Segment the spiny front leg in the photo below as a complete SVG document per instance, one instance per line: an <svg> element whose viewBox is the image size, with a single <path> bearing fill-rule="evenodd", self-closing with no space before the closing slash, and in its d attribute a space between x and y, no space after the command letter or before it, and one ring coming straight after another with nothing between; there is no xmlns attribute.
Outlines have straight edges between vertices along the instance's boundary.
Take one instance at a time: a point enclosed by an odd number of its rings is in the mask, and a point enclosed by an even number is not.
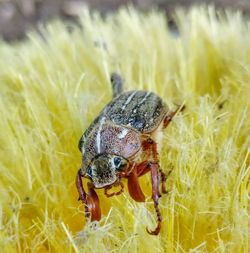
<svg viewBox="0 0 250 253"><path fill-rule="evenodd" d="M92 218L91 219L91 221L98 220L102 219L101 218L101 212L99 203L99 199L94 189L94 185L90 182L88 182L88 194L86 194L85 190L84 190L82 182L82 178L81 169L79 169L76 179L76 185L78 190L79 196L79 200L81 200L83 202L85 211L85 215L86 219Z"/></svg>
<svg viewBox="0 0 250 253"><path fill-rule="evenodd" d="M145 196L139 184L137 172L137 167L135 166L133 170L131 172L128 177L128 190L130 195L135 201L140 202L145 202Z"/></svg>
<svg viewBox="0 0 250 253"><path fill-rule="evenodd" d="M81 169L79 169L76 177L76 184L79 195L78 201L79 200L81 200L83 202L85 211L85 218L89 218L90 214L87 203L87 195L83 187L82 181L81 177L82 177L81 173Z"/></svg>
<svg viewBox="0 0 250 253"><path fill-rule="evenodd" d="M88 182L88 191L87 200L88 206L90 210L91 214L91 221L97 220L98 222L101 218L101 212L99 200L98 196L95 191L94 189L94 185L90 182Z"/></svg>
<svg viewBox="0 0 250 253"><path fill-rule="evenodd" d="M140 202L145 202L145 196L143 193L139 184L138 178L137 167L141 165L136 165L135 163L131 163L127 170L125 171L119 172L118 175L119 178L127 178L128 180L128 190L130 195L135 201Z"/></svg>
<svg viewBox="0 0 250 253"><path fill-rule="evenodd" d="M128 179L128 188L130 195L135 201L139 202L143 202L145 201L145 197L140 187L138 178L142 176L150 171L150 162L146 161L144 161L139 164L135 165L133 165L133 170L127 175L126 176Z"/></svg>

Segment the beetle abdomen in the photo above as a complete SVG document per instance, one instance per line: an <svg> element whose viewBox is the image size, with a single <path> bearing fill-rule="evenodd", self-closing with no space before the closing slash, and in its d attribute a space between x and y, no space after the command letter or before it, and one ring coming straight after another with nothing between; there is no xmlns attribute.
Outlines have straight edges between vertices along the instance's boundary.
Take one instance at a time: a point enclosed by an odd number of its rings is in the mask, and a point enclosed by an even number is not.
<svg viewBox="0 0 250 253"><path fill-rule="evenodd" d="M103 111L103 115L108 119L118 125L122 125L131 127L136 129L142 133L149 133L153 131L160 123L167 112L167 108L165 104L159 96L152 92L140 90L141 91L131 91L123 93L115 99L110 102Z"/></svg>

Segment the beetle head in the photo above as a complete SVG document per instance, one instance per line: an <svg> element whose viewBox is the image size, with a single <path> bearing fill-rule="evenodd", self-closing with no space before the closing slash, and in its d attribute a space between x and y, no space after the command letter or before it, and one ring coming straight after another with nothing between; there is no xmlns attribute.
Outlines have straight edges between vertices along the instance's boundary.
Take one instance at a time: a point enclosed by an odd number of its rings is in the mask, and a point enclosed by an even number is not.
<svg viewBox="0 0 250 253"><path fill-rule="evenodd" d="M118 179L117 174L119 171L123 171L127 166L128 165L128 161L124 158L120 156L111 154L103 154L96 156L92 161L86 171L86 175L90 177L96 188L102 188L108 185L111 185Z"/></svg>

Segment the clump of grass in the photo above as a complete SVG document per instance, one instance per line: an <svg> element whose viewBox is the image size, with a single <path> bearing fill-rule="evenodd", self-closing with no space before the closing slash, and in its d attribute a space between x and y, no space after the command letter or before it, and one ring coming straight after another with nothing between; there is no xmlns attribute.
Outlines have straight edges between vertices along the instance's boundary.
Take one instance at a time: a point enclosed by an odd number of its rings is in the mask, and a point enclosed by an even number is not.
<svg viewBox="0 0 250 253"><path fill-rule="evenodd" d="M2 252L187 252L249 252L249 185L250 169L249 165L250 129L250 29L249 23L238 13L227 12L219 13L212 7L195 7L187 13L180 10L176 12L175 18L179 33L174 35L167 27L164 15L157 12L142 14L132 9L122 9L116 14L103 19L96 13L90 14L88 10L81 17L81 26L72 26L69 32L68 26L60 22L54 22L44 30L44 38L32 32L27 41L13 45L0 43L0 174L0 243ZM97 191L100 197L103 218L100 223L85 224L83 209L77 195L74 180L82 159L76 145L80 136L111 97L110 74L114 71L121 72L126 82L126 89L146 89L155 91L169 104L185 102L186 110L177 116L166 130L160 158L163 171L173 170L168 179L169 194L161 197L160 202L164 225L159 236L148 236L144 226L154 227L155 216L150 198L150 181L147 175L141 181L144 190L149 197L146 203L135 203L127 193L107 200L101 189Z"/></svg>

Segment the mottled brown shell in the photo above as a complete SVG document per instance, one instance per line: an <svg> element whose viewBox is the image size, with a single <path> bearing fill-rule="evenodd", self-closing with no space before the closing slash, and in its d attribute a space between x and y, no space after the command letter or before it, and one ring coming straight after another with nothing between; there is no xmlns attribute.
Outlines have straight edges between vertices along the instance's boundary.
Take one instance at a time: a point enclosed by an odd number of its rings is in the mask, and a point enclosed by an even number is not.
<svg viewBox="0 0 250 253"><path fill-rule="evenodd" d="M116 154L123 157L127 159L137 153L140 149L141 145L141 141L137 132L132 129L121 127L123 126L114 125L112 122L103 120L101 123L96 125L92 130L89 136L86 140L85 145L85 149L83 159L84 165L87 166L91 162L92 158L99 154L107 153L108 154Z"/></svg>
<svg viewBox="0 0 250 253"><path fill-rule="evenodd" d="M125 92L121 94L115 99L110 102L106 107L103 112L106 118L118 125L128 126L134 128L142 133L149 133L156 129L166 114L167 108L165 104L159 96L152 92L140 90L141 91L133 91Z"/></svg>
<svg viewBox="0 0 250 253"><path fill-rule="evenodd" d="M122 147L126 149L124 141L118 138L126 128L130 135L126 145L134 145L134 147L130 147L133 152L136 153L140 147L139 144L139 140L140 134L151 133L159 126L168 111L168 108L161 98L152 92L140 90L141 91L131 91L122 93L114 99L108 104L85 132L79 142L79 149L84 153L83 162L86 167L94 156L103 152L112 152L128 158L128 154L133 155L131 152L126 154L122 151ZM112 128L105 133L106 124L113 125ZM100 124L103 132L100 132ZM100 148L97 147L100 143ZM101 137L101 140L97 139Z"/></svg>

